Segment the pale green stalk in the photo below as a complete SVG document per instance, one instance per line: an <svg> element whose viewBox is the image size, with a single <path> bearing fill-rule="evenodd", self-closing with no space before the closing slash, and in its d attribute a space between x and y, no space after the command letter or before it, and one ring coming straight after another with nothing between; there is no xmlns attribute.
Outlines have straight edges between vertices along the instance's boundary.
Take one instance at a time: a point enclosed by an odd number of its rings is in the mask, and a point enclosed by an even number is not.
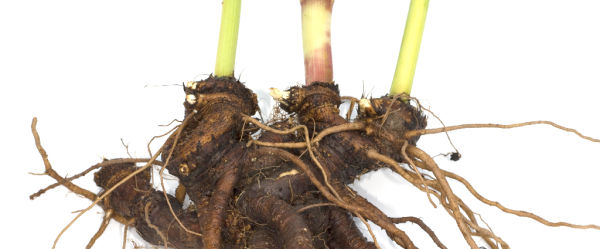
<svg viewBox="0 0 600 249"><path fill-rule="evenodd" d="M410 95L418 57L422 37L428 8L429 0L411 0L410 6L407 19L396 69L390 91L390 95L396 95L404 93Z"/></svg>
<svg viewBox="0 0 600 249"><path fill-rule="evenodd" d="M220 77L233 77L237 44L240 19L241 4L241 0L223 0L222 5L222 12L219 39L215 69L215 76Z"/></svg>

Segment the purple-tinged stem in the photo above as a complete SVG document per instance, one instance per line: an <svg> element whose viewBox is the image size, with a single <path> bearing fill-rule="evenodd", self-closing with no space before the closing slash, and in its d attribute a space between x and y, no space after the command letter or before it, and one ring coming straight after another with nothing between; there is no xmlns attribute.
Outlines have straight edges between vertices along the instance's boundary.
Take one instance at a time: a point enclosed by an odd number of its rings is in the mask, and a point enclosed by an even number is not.
<svg viewBox="0 0 600 249"><path fill-rule="evenodd" d="M302 23L303 48L304 54L305 74L306 86L314 82L333 82L333 75L330 28L333 0L301 0Z"/></svg>

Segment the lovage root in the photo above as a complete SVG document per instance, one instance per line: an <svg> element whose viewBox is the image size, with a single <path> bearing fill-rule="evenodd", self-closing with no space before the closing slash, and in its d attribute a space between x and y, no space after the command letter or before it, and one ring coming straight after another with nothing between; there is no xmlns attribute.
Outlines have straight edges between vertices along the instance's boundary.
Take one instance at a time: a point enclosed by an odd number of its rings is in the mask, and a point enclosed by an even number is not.
<svg viewBox="0 0 600 249"><path fill-rule="evenodd" d="M333 248L371 249L380 247L376 240L368 242L352 220L353 216L365 223L371 232L368 220L381 227L394 242L404 248L418 248L408 234L396 227L396 223L411 222L419 225L440 249L447 248L423 221L415 217L392 218L346 186L362 174L384 167L389 167L418 189L426 193L434 207L438 203L453 217L466 242L473 249L478 249L473 237L480 237L492 248L509 248L507 243L488 229L480 226L474 212L451 190L448 179L460 181L478 200L510 213L531 218L546 224L599 229L596 225L582 226L565 223L551 223L528 212L509 209L480 195L464 178L439 168L432 158L415 146L419 136L427 133L425 116L421 110L402 99L385 96L373 99L351 100L359 103L358 117L352 121L339 115L340 95L336 84L318 82L302 87L293 87L284 92L275 91L274 97L280 102L280 107L291 115L287 118L275 120L268 126L251 117L258 110L256 96L240 82L230 77L210 77L205 80L185 84L184 121L167 140L160 151L161 162L156 162L157 154L150 159L139 159L148 164L141 168L136 166L137 159L98 164L101 169L95 174L95 182L104 190L97 195L77 186L53 171L40 144L33 120L32 130L48 173L60 184L100 205L106 212L105 220L112 218L135 228L144 239L153 244L181 249L262 248L316 249ZM150 183L150 166L159 163L180 181L176 198L166 192L155 190ZM187 209L181 206L186 194L193 203ZM90 244L101 234L105 227L104 222ZM408 168L399 166L406 163Z"/></svg>

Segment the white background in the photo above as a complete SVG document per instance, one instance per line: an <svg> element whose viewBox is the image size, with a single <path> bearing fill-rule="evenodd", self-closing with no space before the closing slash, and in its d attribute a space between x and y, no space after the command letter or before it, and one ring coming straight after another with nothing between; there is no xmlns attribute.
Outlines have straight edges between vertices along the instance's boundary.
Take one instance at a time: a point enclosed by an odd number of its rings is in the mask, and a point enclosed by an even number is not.
<svg viewBox="0 0 600 249"><path fill-rule="evenodd" d="M0 2L0 77L1 145L3 176L1 189L4 204L1 211L3 247L24 248L50 248L57 234L75 216L71 212L87 207L89 202L60 187L31 202L27 196L53 181L47 176L31 176L28 172L43 172L43 165L34 145L29 126L33 115L39 118L38 128L51 161L58 173L72 175L105 158L127 157L121 138L127 143L132 156L147 156L145 145L152 136L163 133L168 128L156 126L182 117L182 82L204 78L213 71L220 16L220 1L24 1ZM431 2L412 95L419 98L449 125L474 122L507 123L544 119L575 128L587 135L600 138L600 119L598 115L600 84L600 2L585 0L507 0L501 1L453 0ZM464 157L456 163L437 156L440 166L463 175L483 194L512 208L528 210L554 221L600 224L599 203L600 145L549 127L537 126L510 130L490 129L459 131L449 134ZM342 94L378 96L386 93L393 74L409 1L338 1L334 6L332 34L335 79L341 86ZM299 1L244 1L235 74L261 95L270 87L284 88L303 82L303 69ZM442 208L433 209L424 195L393 174L368 174L354 187L391 216L418 216L431 226L449 248L468 248L453 222ZM549 228L525 218L515 217L479 203L458 184L451 184L457 193L490 224L493 230L514 248L598 248L600 231ZM58 248L83 248L100 224L101 209L94 209L75 224L58 243ZM123 227L113 222L94 248L121 248ZM419 145L432 155L452 151L443 134L422 137ZM420 248L435 248L430 240L412 225L402 225ZM90 176L75 183L97 192ZM396 248L381 234L377 234L383 248ZM431 118L430 127L440 127ZM265 100L263 108L273 103ZM129 239L136 239L131 229Z"/></svg>

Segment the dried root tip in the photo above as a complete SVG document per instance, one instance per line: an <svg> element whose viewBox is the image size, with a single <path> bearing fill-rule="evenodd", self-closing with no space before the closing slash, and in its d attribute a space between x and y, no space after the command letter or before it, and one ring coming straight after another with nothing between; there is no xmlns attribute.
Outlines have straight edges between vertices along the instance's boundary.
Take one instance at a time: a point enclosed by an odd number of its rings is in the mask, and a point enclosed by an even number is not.
<svg viewBox="0 0 600 249"><path fill-rule="evenodd" d="M195 90L197 86L197 82L195 81L190 81L185 83L185 87L192 90Z"/></svg>
<svg viewBox="0 0 600 249"><path fill-rule="evenodd" d="M281 100L285 100L289 99L290 93L289 91L282 91L276 88L270 88L270 94L272 98L279 102L284 102Z"/></svg>
<svg viewBox="0 0 600 249"><path fill-rule="evenodd" d="M359 111L362 113L364 113L369 116L375 116L376 114L375 110L374 109L371 104L371 101L367 99L363 98L359 100Z"/></svg>
<svg viewBox="0 0 600 249"><path fill-rule="evenodd" d="M190 172L190 166L189 168L188 164L184 163L179 165L179 173L183 176L188 176Z"/></svg>
<svg viewBox="0 0 600 249"><path fill-rule="evenodd" d="M187 94L189 95L186 95L186 102L192 105L195 104L197 99L195 95L191 94Z"/></svg>
<svg viewBox="0 0 600 249"><path fill-rule="evenodd" d="M281 173L277 178L279 178L287 176L295 175L299 173L299 171L295 169L292 169L292 170Z"/></svg>

